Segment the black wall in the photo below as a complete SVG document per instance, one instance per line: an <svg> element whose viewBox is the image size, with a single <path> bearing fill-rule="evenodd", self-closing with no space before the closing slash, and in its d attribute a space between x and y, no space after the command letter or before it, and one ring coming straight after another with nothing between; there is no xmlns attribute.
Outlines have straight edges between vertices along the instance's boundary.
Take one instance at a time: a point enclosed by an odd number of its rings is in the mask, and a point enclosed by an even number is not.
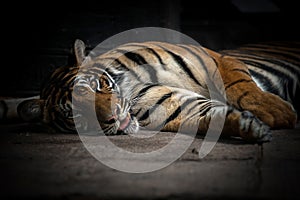
<svg viewBox="0 0 300 200"><path fill-rule="evenodd" d="M286 0L208 0L191 1L187 0L136 1L109 1L81 2L63 5L62 2L44 1L34 5L16 3L2 8L8 10L8 14L2 14L2 28L3 34L2 38L4 45L5 53L2 58L2 62L0 82L0 96L21 96L38 94L42 83L56 67L67 64L70 60L71 48L75 39L79 38L86 42L90 50L104 40L113 35L129 29L150 26L171 28L179 31L195 39L202 45L216 50L235 47L244 43L261 41L278 40L299 40L300 33L297 29L299 17L296 1Z"/></svg>

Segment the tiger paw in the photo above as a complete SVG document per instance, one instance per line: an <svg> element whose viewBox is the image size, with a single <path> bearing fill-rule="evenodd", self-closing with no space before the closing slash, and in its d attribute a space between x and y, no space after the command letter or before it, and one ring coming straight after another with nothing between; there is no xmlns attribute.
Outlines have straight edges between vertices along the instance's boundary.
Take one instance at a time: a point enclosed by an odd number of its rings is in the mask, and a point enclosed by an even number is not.
<svg viewBox="0 0 300 200"><path fill-rule="evenodd" d="M272 135L269 126L268 126L254 116L251 112L247 111L243 111L241 114L240 121L240 133L241 137L247 141L260 143L272 141Z"/></svg>
<svg viewBox="0 0 300 200"><path fill-rule="evenodd" d="M249 95L245 100L242 107L244 110L248 110L252 113L259 119L268 125L271 129L288 128L294 128L297 120L297 116L295 111L292 105L286 101L282 100L281 98L276 95L267 92L263 92L261 95L257 95L253 96Z"/></svg>

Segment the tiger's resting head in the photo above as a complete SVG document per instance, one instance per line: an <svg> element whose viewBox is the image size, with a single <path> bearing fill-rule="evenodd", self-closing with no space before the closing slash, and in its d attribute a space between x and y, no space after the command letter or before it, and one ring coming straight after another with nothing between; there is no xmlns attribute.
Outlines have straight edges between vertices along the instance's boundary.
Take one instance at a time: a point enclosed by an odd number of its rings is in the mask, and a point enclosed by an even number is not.
<svg viewBox="0 0 300 200"><path fill-rule="evenodd" d="M119 88L112 77L103 69L95 69L89 66L91 61L87 59L84 54L85 45L82 41L76 40L74 48L77 62L79 69L75 79L74 78L73 86L72 99L74 120L77 128L80 128L84 130L94 131L99 129L99 125L103 132L108 135L120 133L124 132L124 133L128 134L137 132L139 128L138 123L136 118L130 114L130 103L128 100L121 96Z"/></svg>

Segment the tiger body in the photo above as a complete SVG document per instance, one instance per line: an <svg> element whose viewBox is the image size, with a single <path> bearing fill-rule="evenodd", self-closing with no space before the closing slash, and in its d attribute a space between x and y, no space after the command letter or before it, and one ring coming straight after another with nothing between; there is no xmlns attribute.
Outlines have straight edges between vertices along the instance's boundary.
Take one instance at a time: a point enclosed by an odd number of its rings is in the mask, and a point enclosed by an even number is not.
<svg viewBox="0 0 300 200"><path fill-rule="evenodd" d="M39 115L43 122L56 127L61 131L72 132L76 131L74 120L79 128L86 130L95 130L88 117L80 116L80 110L96 113L97 120L105 134L116 134L122 132L129 134L138 132L141 127L153 130L180 132L187 132L196 131L203 134L208 130L211 117L225 116L222 134L230 136L239 136L247 140L262 142L269 141L271 137L270 128L294 128L297 118L293 106L298 98L295 91L299 91L299 63L290 62L281 57L277 61L293 67L280 69L287 71L284 80L278 81L270 80L266 83L267 72L250 62L242 59L241 51L226 51L219 53L199 46L187 45L177 45L159 42L131 43L120 46L106 53L91 58L85 55L85 47L83 41L77 40L74 47L77 65L72 67L58 68L53 74L41 93L40 100L34 102L42 108ZM258 59L272 59L265 54L261 55L252 55ZM88 101L93 106L85 106ZM273 65L274 69L278 69L278 65ZM274 55L273 51L268 55ZM25 113L31 112L25 109ZM74 114L78 111L78 115Z"/></svg>

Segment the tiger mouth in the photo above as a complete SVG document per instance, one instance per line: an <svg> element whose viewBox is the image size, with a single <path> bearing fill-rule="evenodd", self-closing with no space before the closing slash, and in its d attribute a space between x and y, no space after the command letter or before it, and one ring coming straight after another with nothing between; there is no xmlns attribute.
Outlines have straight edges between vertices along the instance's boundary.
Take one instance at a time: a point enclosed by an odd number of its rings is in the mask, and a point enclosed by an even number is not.
<svg viewBox="0 0 300 200"><path fill-rule="evenodd" d="M130 127L132 123L132 118L130 114L128 113L126 117L122 119L119 119L121 118L117 116L113 116L106 121L107 124L117 124L117 131L125 132L125 134Z"/></svg>
<svg viewBox="0 0 300 200"><path fill-rule="evenodd" d="M128 114L125 119L119 121L120 123L118 130L119 131L123 131L127 129L130 125L131 123L131 116Z"/></svg>

